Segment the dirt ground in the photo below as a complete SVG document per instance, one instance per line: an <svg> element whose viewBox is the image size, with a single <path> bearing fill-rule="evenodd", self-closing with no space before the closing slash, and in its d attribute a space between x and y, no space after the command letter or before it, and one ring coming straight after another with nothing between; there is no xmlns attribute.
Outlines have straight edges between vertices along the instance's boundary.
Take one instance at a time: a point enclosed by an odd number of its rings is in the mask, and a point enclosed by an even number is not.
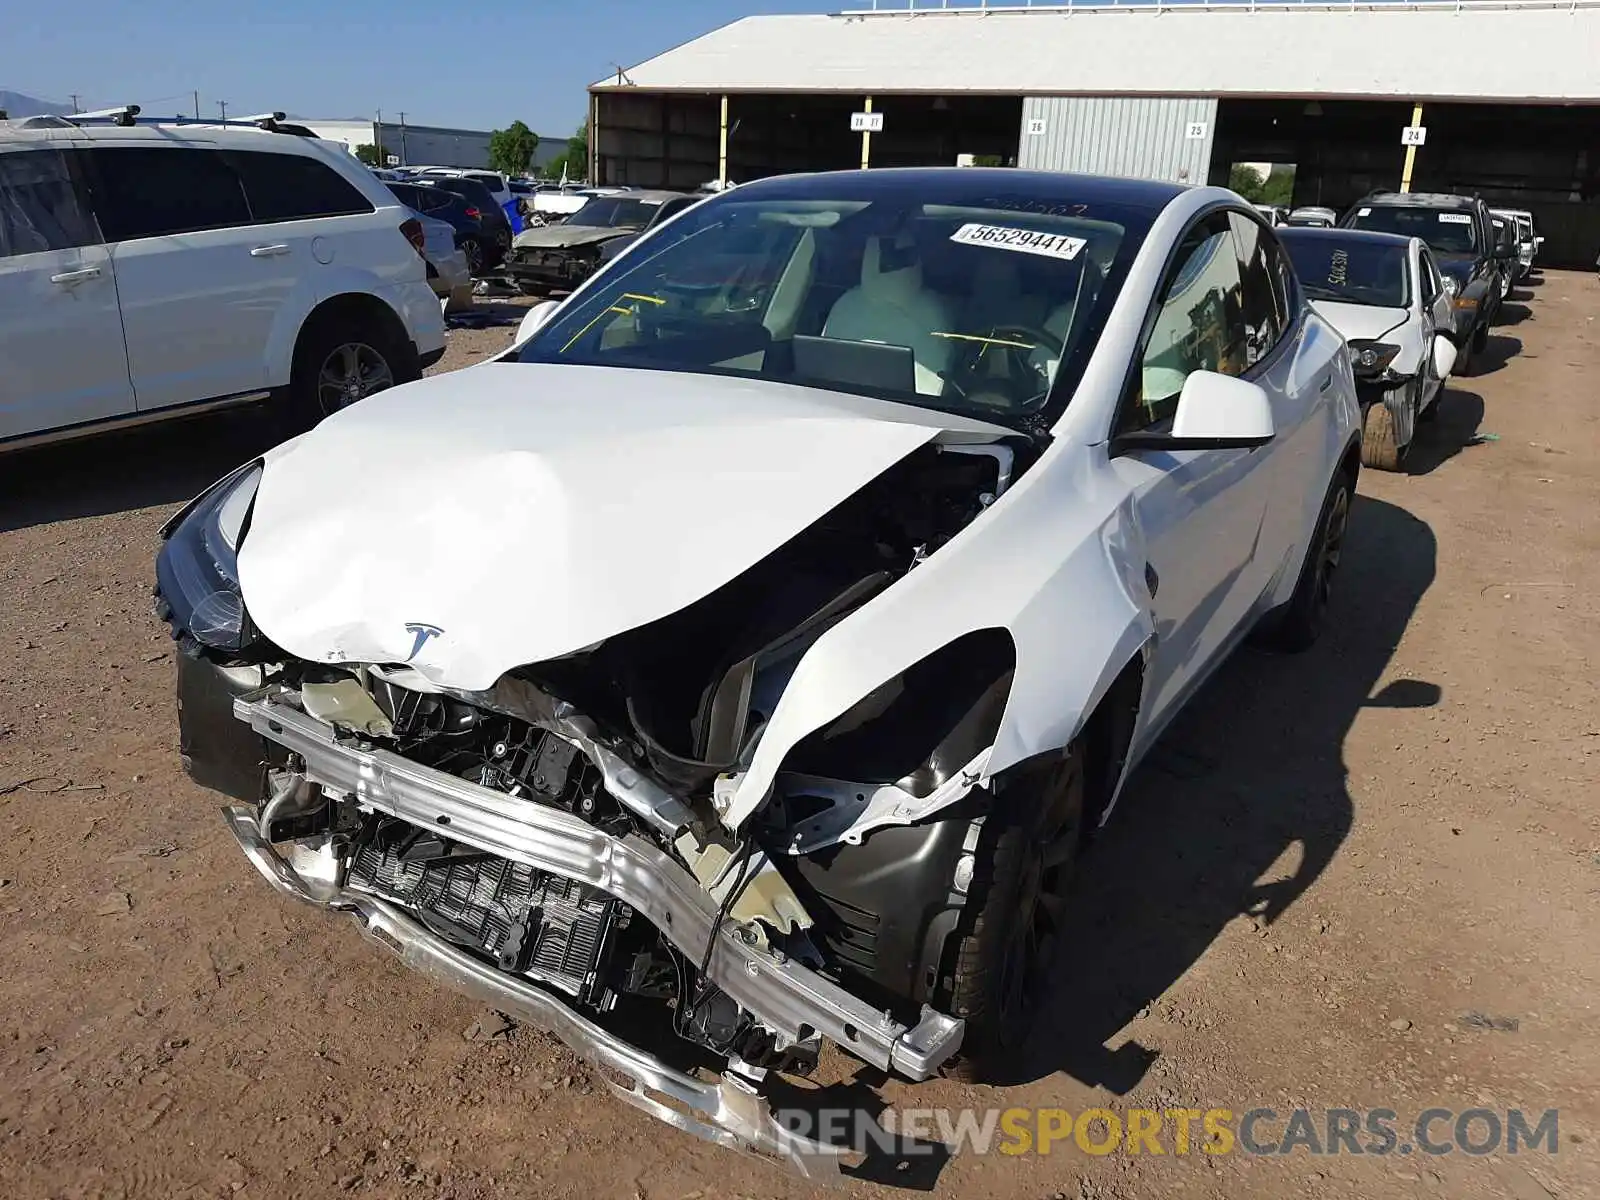
<svg viewBox="0 0 1600 1200"><path fill-rule="evenodd" d="M1129 1200L1139 1197L1600 1197L1600 1013L1600 820L1600 655L1600 280L1554 271L1515 293L1478 375L1458 381L1401 475L1363 474L1329 637L1298 659L1243 653L1201 694L1135 781L1080 872L1077 937L1030 1078L1004 1089L887 1083L839 1058L825 1064L843 1096L904 1106L1221 1107L1341 1106L1560 1109L1557 1155L1403 1157L1090 1156L1067 1144L1048 1156L962 1156L851 1186L857 1195ZM260 427L236 416L0 461L0 1189L6 1197L605 1197L692 1200L822 1195L775 1167L692 1140L617 1102L568 1052L528 1030L492 1037L480 1008L407 973L340 921L280 899L251 870L216 817L219 800L188 783L177 762L172 643L149 609L157 526L183 499L261 446ZM518 308L491 306L486 328L454 330L444 369L468 365L508 343Z"/></svg>

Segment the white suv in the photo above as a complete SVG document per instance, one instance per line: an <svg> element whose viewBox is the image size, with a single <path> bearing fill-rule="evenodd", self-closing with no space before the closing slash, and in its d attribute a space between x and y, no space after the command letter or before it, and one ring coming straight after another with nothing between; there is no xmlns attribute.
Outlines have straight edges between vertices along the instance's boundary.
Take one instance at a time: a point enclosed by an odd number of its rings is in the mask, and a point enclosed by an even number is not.
<svg viewBox="0 0 1600 1200"><path fill-rule="evenodd" d="M427 281L420 223L355 159L313 138L250 128L72 124L57 117L0 122L0 450L237 404L270 400L291 429L309 427L324 415L385 387L412 379L444 353L444 317Z"/></svg>

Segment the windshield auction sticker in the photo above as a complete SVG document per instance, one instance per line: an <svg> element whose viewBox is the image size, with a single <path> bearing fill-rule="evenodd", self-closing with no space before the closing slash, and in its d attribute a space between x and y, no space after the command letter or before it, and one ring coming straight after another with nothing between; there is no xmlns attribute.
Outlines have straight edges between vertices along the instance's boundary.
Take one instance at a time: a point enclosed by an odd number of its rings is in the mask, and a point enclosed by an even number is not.
<svg viewBox="0 0 1600 1200"><path fill-rule="evenodd" d="M1470 214L1454 213L1440 213L1437 218L1441 223L1458 224L1472 224L1472 218Z"/></svg>
<svg viewBox="0 0 1600 1200"><path fill-rule="evenodd" d="M1086 239L1017 228L970 223L963 225L952 234L950 240L961 244L991 247L1067 260L1073 260L1087 245Z"/></svg>

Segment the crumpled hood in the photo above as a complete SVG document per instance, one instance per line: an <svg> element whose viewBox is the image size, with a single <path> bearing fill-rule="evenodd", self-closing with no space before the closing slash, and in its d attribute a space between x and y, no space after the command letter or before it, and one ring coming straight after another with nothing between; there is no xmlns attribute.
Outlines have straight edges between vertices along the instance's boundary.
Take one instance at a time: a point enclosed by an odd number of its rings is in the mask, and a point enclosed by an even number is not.
<svg viewBox="0 0 1600 1200"><path fill-rule="evenodd" d="M602 242L618 237L637 234L636 228L559 224L528 229L517 235L513 241L514 247L540 249L565 248Z"/></svg>
<svg viewBox="0 0 1600 1200"><path fill-rule="evenodd" d="M511 667L562 656L669 614L710 593L787 541L900 459L948 429L979 441L1008 432L985 423L907 406L792 385L682 373L558 365L491 363L382 392L327 419L312 431L270 453L239 555L239 580L248 612L265 635L290 654L316 662L409 662L436 684L485 689Z"/></svg>
<svg viewBox="0 0 1600 1200"><path fill-rule="evenodd" d="M1377 340L1404 323L1410 314L1404 309L1316 299L1311 301L1312 307L1335 327L1346 340Z"/></svg>

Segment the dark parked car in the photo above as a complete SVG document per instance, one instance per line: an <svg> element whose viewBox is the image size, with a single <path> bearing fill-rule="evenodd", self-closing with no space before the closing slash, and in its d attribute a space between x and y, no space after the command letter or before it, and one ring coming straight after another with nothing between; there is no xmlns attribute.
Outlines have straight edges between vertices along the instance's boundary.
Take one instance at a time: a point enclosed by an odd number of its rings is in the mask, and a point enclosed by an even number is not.
<svg viewBox="0 0 1600 1200"><path fill-rule="evenodd" d="M492 269L499 264L511 246L514 235L510 220L487 187L473 179L455 176L429 175L421 178L417 182L440 188L460 196L480 212L487 249L485 269Z"/></svg>
<svg viewBox="0 0 1600 1200"><path fill-rule="evenodd" d="M478 277L489 265L497 265L503 255L493 251L494 242L484 230L482 210L454 192L420 182L389 182L389 189L404 203L413 209L435 219L447 222L456 230L456 244L465 254L471 274Z"/></svg>
<svg viewBox="0 0 1600 1200"><path fill-rule="evenodd" d="M1420 237L1434 253L1454 306L1457 330L1462 340L1461 357L1456 366L1456 374L1470 374L1470 358L1484 349L1503 296L1502 277L1516 268L1515 247L1499 241L1487 205L1480 198L1449 194L1384 192L1369 195L1346 215L1342 224L1346 227Z"/></svg>
<svg viewBox="0 0 1600 1200"><path fill-rule="evenodd" d="M602 243L600 249L600 265L607 264L645 235L686 208L704 199L704 195L686 195L662 202L644 228L635 233L611 239Z"/></svg>
<svg viewBox="0 0 1600 1200"><path fill-rule="evenodd" d="M672 191L632 191L621 194L594 196L568 218L558 224L524 230L516 239L505 264L505 274L524 291L534 293L577 287L622 248L607 256L604 249L612 242L630 243L650 227L702 198Z"/></svg>

